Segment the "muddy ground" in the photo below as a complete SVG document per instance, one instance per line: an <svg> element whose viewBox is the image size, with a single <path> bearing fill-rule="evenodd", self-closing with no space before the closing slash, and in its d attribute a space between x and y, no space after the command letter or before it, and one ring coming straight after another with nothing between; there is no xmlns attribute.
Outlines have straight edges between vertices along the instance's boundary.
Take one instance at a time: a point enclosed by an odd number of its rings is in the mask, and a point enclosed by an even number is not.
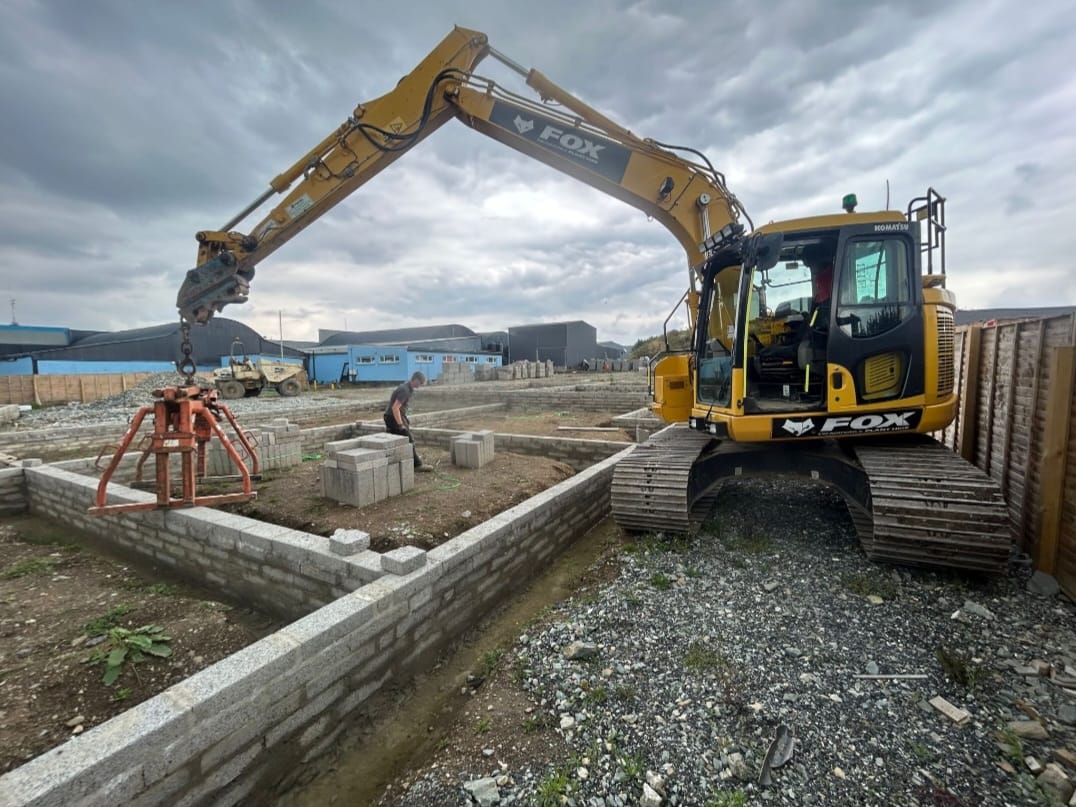
<svg viewBox="0 0 1076 807"><path fill-rule="evenodd" d="M278 628L272 620L252 610L229 605L153 569L138 569L73 542L67 526L35 517L6 518L0 530L0 774L139 703ZM133 630L160 624L170 655L162 657L147 655L142 663L125 662L116 682L104 684L105 660L88 660L112 646L109 636L114 628Z"/></svg>
<svg viewBox="0 0 1076 807"><path fill-rule="evenodd" d="M358 529L371 534L371 549L381 552L407 545L430 549L571 476L574 472L571 467L556 461L501 452L479 470L451 466L447 451L432 449L420 454L433 472L415 474L415 487L402 495L360 508L323 497L320 490L320 461L306 460L301 466L265 473L256 486L258 497L251 502L223 508L249 517L319 535L331 536L337 529Z"/></svg>
<svg viewBox="0 0 1076 807"><path fill-rule="evenodd" d="M425 464L433 469L431 473L415 473L415 487L400 497L390 498L361 509L320 496L320 461L308 460L298 467L267 472L256 486L258 496L253 502L227 507L231 512L320 535L330 536L337 529L358 529L371 534L371 549L382 552L407 545L430 549L549 488L574 474L572 467L550 459L495 450L494 460L477 470L452 466L445 449L419 448ZM486 429L507 433L627 441L625 430L605 431L612 427L610 414L562 414L496 415L450 424L446 427L460 431ZM572 431L561 430L562 425L572 427Z"/></svg>

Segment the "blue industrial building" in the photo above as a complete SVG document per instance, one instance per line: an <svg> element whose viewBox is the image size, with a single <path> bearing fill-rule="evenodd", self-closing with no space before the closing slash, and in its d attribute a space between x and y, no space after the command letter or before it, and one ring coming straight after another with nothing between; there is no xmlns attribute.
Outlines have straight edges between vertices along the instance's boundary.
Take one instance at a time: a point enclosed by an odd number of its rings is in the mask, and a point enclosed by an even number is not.
<svg viewBox="0 0 1076 807"><path fill-rule="evenodd" d="M501 353L488 353L475 350L459 349L449 346L424 343L417 345L358 344L312 348L309 352L307 367L309 377L321 384L345 381L355 383L399 383L409 378L415 371L421 371L431 382L439 378L446 364L459 363L474 365L502 366Z"/></svg>

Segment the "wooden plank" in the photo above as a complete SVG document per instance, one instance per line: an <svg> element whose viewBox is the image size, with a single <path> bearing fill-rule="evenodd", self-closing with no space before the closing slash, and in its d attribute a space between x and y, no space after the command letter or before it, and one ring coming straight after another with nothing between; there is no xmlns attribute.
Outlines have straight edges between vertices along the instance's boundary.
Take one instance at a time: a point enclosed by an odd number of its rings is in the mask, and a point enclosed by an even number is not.
<svg viewBox="0 0 1076 807"><path fill-rule="evenodd" d="M979 369L981 342L981 327L976 325L967 328L965 342L965 360L966 376L963 380L959 408L957 439L956 448L961 457L970 462L975 463L975 446L978 405Z"/></svg>
<svg viewBox="0 0 1076 807"><path fill-rule="evenodd" d="M1066 469L1066 456L1071 423L1071 407L1074 385L1074 371L1076 367L1076 346L1056 347L1053 357L1050 374L1050 388L1048 392L1046 422L1043 439L1044 447L1040 477L1042 484L1042 526L1039 538L1036 567L1040 570L1053 575L1056 568L1059 545L1060 520L1063 503L1063 494Z"/></svg>
<svg viewBox="0 0 1076 807"><path fill-rule="evenodd" d="M1018 376L1019 360L1019 343L1020 323L1012 325L1006 327L1012 334L1012 342L1011 349L1008 353L1009 362L1008 381L1005 391L1006 398L1004 408L1004 430L1001 436L1001 460L1000 465L1003 471L1000 482L1003 496L1007 499L1009 494L1008 473L1009 463L1014 425L1014 404L1015 392Z"/></svg>

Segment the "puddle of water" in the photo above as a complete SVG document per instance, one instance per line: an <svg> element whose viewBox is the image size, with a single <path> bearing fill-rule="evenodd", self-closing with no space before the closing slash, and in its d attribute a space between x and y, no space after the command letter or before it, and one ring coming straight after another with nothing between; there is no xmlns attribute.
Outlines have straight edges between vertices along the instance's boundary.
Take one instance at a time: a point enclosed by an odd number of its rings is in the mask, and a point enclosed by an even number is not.
<svg viewBox="0 0 1076 807"><path fill-rule="evenodd" d="M380 695L366 712L375 715L350 729L338 743L338 755L331 767L312 782L287 793L276 802L276 807L322 807L328 804L373 804L402 773L431 756L469 701L459 695L469 673L484 672L485 655L512 644L520 633L550 606L567 598L576 591L583 573L618 539L619 532L611 516L577 541L520 595L508 602L469 635L435 669L401 691Z"/></svg>

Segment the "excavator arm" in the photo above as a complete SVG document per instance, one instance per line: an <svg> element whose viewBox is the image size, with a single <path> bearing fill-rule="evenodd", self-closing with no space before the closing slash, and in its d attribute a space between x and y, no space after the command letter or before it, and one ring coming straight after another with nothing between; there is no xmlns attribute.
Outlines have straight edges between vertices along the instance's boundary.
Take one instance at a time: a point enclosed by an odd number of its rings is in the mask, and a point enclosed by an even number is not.
<svg viewBox="0 0 1076 807"><path fill-rule="evenodd" d="M342 125L270 183L270 188L219 230L199 232L197 266L188 272L176 301L181 317L188 322L205 323L227 304L246 302L256 262L261 261L453 117L472 128L635 207L661 222L679 241L688 255L689 280L688 307L692 327L697 313L697 270L708 254L744 231L739 219L747 214L725 185L724 178L696 151L701 163L683 159L671 147L636 136L552 83L535 70L528 71L490 47L485 34L457 27L389 93L357 107ZM471 71L488 54L523 75L545 104L522 98ZM285 194L284 199L247 233L232 230L275 194Z"/></svg>

